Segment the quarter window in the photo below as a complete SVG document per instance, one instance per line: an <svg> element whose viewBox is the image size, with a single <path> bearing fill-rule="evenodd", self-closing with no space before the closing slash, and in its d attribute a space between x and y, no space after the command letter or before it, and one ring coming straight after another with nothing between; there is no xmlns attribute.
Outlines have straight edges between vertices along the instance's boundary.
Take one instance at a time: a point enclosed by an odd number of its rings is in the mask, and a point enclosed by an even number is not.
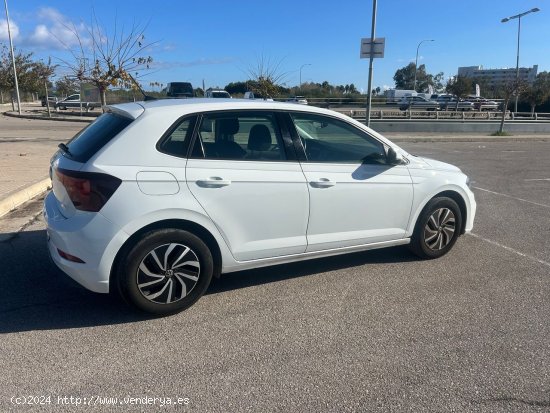
<svg viewBox="0 0 550 413"><path fill-rule="evenodd" d="M195 158L241 160L272 161L278 161L286 159L278 126L274 115L270 113L238 112L228 112L224 113L210 113L203 115L197 138L191 156Z"/></svg>
<svg viewBox="0 0 550 413"><path fill-rule="evenodd" d="M175 126L170 129L167 136L161 140L158 146L159 151L175 156L184 157L187 155L187 150L193 131L196 119L194 115L193 117L189 117L179 121Z"/></svg>
<svg viewBox="0 0 550 413"><path fill-rule="evenodd" d="M350 163L365 163L386 164L386 152L382 143L345 122L337 119L318 115L295 113L291 114L297 132L304 147L308 161L315 162Z"/></svg>

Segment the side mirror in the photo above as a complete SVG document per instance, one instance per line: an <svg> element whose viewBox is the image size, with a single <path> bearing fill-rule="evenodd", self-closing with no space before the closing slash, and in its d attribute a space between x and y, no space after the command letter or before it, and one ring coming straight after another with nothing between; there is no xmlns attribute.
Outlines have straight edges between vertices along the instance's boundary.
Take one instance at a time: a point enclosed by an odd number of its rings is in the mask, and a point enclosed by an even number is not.
<svg viewBox="0 0 550 413"><path fill-rule="evenodd" d="M388 149L387 153L386 158L387 163L391 165L397 165L402 163L402 159L401 155L398 155L391 145Z"/></svg>

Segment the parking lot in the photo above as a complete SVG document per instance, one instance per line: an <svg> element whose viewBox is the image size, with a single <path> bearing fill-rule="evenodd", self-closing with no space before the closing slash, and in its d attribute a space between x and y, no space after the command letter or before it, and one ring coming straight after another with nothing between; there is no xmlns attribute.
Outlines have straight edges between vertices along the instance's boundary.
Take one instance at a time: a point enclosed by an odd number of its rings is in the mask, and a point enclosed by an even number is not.
<svg viewBox="0 0 550 413"><path fill-rule="evenodd" d="M550 161L550 142L520 142L472 142L400 143L409 152L457 164L471 177L478 205L473 234L461 237L452 252L438 260L420 261L403 247L347 255L230 274L214 282L206 295L189 310L171 317L156 319L138 315L113 298L88 292L62 274L48 261L43 220L40 216L9 241L0 242L2 298L0 302L0 411L80 411L72 405L57 406L58 396L117 398L117 410L159 411L159 406L127 406L123 397L188 397L187 405L164 407L166 411L375 411L550 411ZM12 404L12 396L49 396L52 405L24 406ZM32 202L17 214L31 216L40 210L40 202ZM113 411L113 407L99 405L79 408L95 411Z"/></svg>

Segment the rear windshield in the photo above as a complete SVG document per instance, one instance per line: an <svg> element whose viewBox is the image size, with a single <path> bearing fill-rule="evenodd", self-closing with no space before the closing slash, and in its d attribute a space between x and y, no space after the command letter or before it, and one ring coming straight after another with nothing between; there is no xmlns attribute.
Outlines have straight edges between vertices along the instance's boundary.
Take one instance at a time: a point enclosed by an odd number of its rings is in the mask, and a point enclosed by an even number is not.
<svg viewBox="0 0 550 413"><path fill-rule="evenodd" d="M96 120L70 140L68 144L69 153L64 153L67 157L78 162L86 162L105 145L132 122L132 119L111 113L104 113Z"/></svg>

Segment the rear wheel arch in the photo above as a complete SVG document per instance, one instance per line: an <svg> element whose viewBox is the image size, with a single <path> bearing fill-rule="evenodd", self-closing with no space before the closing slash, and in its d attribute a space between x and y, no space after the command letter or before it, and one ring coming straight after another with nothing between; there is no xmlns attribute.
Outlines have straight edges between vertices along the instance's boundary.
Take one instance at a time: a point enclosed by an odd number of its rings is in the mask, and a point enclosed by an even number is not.
<svg viewBox="0 0 550 413"><path fill-rule="evenodd" d="M221 272L222 264L221 251L217 242L213 235L204 227L191 221L176 219L168 219L159 221L149 224L133 233L125 242L116 254L110 273L110 291L114 292L113 286L115 285L113 281L116 276L118 266L121 263L122 259L141 238L145 234L156 230L169 229L179 229L187 231L200 238L208 247L211 252L214 263L214 269L213 276L219 278Z"/></svg>

